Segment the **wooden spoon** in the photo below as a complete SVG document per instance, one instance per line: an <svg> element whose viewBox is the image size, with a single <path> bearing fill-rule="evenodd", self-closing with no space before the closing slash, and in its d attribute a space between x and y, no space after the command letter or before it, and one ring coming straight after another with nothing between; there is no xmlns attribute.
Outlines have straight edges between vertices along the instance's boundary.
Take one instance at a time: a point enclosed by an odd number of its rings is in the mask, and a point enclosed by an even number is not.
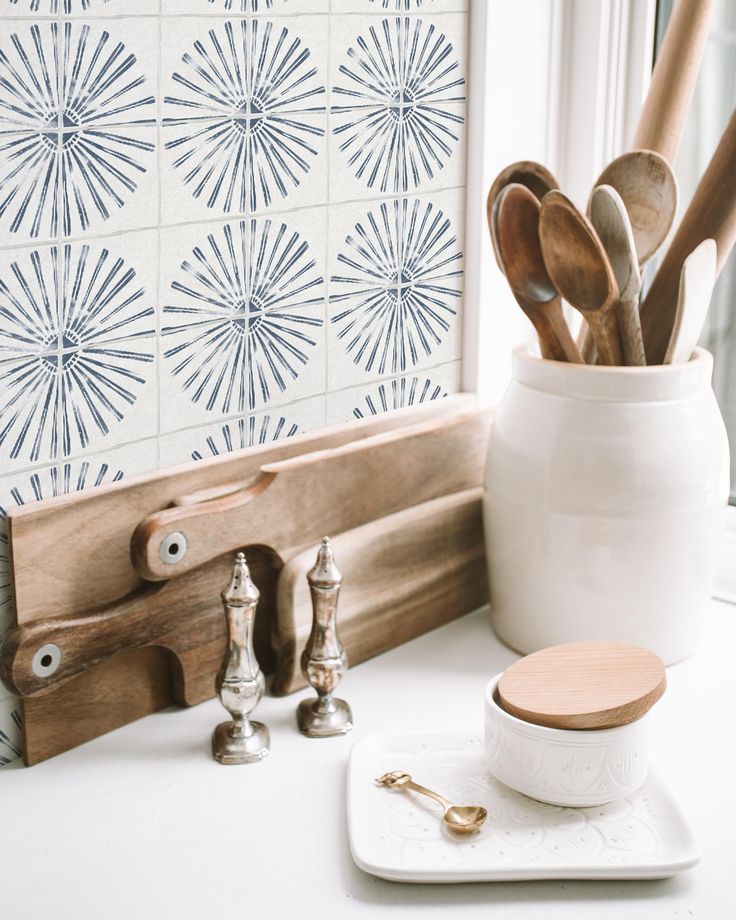
<svg viewBox="0 0 736 920"><path fill-rule="evenodd" d="M647 150L633 150L613 160L603 171L596 182L595 186L608 185L617 191L623 202L631 224L639 266L645 264L659 248L667 237L676 213L678 198L678 186L673 172L667 161L660 154Z"/></svg>
<svg viewBox="0 0 736 920"><path fill-rule="evenodd" d="M682 268L677 308L673 329L663 362L665 364L675 364L688 362L696 346L706 319L716 278L716 268L717 248L714 239L705 239L686 259Z"/></svg>
<svg viewBox="0 0 736 920"><path fill-rule="evenodd" d="M704 239L713 238L717 246L716 276L720 272L736 240L736 115L734 111L715 152L697 187L689 205L673 238L641 307L640 315L648 364L662 364L673 331L677 307L680 276L685 259Z"/></svg>
<svg viewBox="0 0 736 920"><path fill-rule="evenodd" d="M534 161L517 161L504 168L494 180L488 193L486 207L488 224L496 260L501 271L506 275L506 270L501 257L494 234L494 210L500 194L505 187L513 183L522 185L529 189L540 202L547 192L560 187L554 176L542 165Z"/></svg>
<svg viewBox="0 0 736 920"><path fill-rule="evenodd" d="M611 186L601 185L594 189L588 205L588 215L606 250L619 290L619 298L615 306L620 331L625 362L631 366L644 366L646 362L639 315L639 297L641 286L641 279L632 229L625 206L620 196Z"/></svg>
<svg viewBox="0 0 736 920"><path fill-rule="evenodd" d="M600 363L607 365L622 365L623 359L620 338L614 306L620 293L609 261L594 228L587 219L563 193L554 189L546 195L541 204L539 231L544 262L555 287L568 302L582 313L588 324L598 350Z"/></svg>
<svg viewBox="0 0 736 920"><path fill-rule="evenodd" d="M560 298L546 270L540 245L539 232L540 204L532 192L523 185L512 183L504 188L499 195L492 216L492 238L515 298L536 329L543 357L554 360L584 363L570 332L563 314Z"/></svg>

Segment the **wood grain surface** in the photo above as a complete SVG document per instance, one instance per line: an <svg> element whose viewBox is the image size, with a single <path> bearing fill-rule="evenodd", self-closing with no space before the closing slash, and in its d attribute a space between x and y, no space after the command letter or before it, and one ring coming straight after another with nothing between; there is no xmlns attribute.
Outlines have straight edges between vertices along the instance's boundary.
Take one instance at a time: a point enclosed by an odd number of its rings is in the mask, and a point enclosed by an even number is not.
<svg viewBox="0 0 736 920"><path fill-rule="evenodd" d="M479 482L478 472L484 464L491 414L475 410L449 418L430 421L375 435L363 440L265 465L247 488L199 504L184 503L146 517L135 530L131 543L131 558L141 576L151 581L178 576L218 555L248 545L268 546L283 560L295 546L318 542L324 534L334 534L437 497L473 487ZM172 533L185 536L187 548L184 558L168 563L161 546Z"/></svg>
<svg viewBox="0 0 736 920"><path fill-rule="evenodd" d="M662 364L674 328L681 272L686 258L704 239L711 238L715 240L717 248L716 276L720 273L736 239L736 110L732 115L716 150L698 186L642 303L640 315L648 364Z"/></svg>
<svg viewBox="0 0 736 920"><path fill-rule="evenodd" d="M655 151L663 155L670 163L674 164L681 138L684 124L696 84L701 61L705 50L713 7L713 0L677 0L656 61L649 90L643 106L631 147Z"/></svg>
<svg viewBox="0 0 736 920"><path fill-rule="evenodd" d="M499 702L505 710L523 721L560 729L605 729L627 724L643 716L662 695L666 687L665 669L660 657L641 647L610 642L588 641L549 647L517 661L504 672L498 684Z"/></svg>
<svg viewBox="0 0 736 920"><path fill-rule="evenodd" d="M482 489L477 488L441 497L331 538L335 559L344 576L338 607L338 629L352 666L486 604L488 595L482 519ZM298 660L310 633L312 618L306 574L314 564L315 548L311 547L288 561L278 580L277 627L279 646L277 671L272 688L276 694L288 693L305 685ZM349 676L344 691L348 695Z"/></svg>

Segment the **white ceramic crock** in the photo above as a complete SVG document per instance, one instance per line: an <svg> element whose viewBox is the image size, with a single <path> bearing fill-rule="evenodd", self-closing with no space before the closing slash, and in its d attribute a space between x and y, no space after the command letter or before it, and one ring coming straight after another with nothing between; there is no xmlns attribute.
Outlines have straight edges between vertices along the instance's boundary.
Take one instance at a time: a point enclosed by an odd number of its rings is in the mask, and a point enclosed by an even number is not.
<svg viewBox="0 0 736 920"><path fill-rule="evenodd" d="M500 781L519 792L543 802L560 806L587 807L604 804L631 795L645 782L648 766L650 713L633 722L613 729L576 731L556 729L525 722L506 712L497 702L496 690L501 674L490 681L486 689L485 704L485 753L489 771Z"/></svg>
<svg viewBox="0 0 736 920"><path fill-rule="evenodd" d="M614 640L650 648L669 664L688 656L697 645L701 617L713 584L729 488L727 438L711 386L712 360L710 353L698 348L688 364L639 368L574 365L540 359L522 345L513 354L513 380L497 412L489 443L484 500L484 514L493 626L499 637L518 652L529 653L548 646L588 639Z"/></svg>

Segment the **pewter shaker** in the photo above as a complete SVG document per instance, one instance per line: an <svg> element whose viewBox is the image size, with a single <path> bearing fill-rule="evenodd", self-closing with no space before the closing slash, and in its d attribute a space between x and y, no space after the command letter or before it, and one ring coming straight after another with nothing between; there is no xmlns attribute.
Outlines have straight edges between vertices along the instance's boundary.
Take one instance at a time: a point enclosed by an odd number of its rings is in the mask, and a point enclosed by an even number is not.
<svg viewBox="0 0 736 920"><path fill-rule="evenodd" d="M315 566L307 574L313 606L313 623L311 633L301 659L302 672L310 685L317 691L317 699L302 700L297 711L297 720L300 731L310 737L326 737L345 734L352 729L352 713L347 703L332 696L348 666L347 656L340 642L336 626L337 605L342 576L335 563L329 538L325 537L319 550Z"/></svg>
<svg viewBox="0 0 736 920"><path fill-rule="evenodd" d="M232 721L223 722L216 727L212 740L213 755L218 762L229 765L256 762L268 756L270 741L267 727L249 718L264 693L265 681L254 654L253 643L253 630L256 607L261 593L252 582L244 554L237 553L230 584L222 593L228 629L228 648L222 668L218 676L216 686L222 704L232 717Z"/></svg>

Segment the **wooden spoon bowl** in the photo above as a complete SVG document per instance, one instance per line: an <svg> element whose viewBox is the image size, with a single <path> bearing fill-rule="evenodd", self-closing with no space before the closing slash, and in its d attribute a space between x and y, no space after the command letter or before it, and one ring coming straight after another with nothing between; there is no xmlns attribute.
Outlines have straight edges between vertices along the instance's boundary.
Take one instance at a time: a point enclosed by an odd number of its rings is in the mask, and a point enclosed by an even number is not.
<svg viewBox="0 0 736 920"><path fill-rule="evenodd" d="M668 162L660 154L646 150L633 150L614 159L603 171L596 182L596 186L607 185L615 189L622 199L631 223L639 265L646 263L660 247L666 238L674 220L678 199L677 180Z"/></svg>

